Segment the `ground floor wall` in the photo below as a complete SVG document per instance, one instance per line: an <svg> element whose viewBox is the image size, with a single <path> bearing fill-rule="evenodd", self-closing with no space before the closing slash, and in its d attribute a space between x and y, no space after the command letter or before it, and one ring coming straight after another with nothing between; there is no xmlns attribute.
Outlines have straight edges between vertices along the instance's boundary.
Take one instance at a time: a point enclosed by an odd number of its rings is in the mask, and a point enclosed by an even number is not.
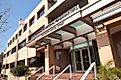
<svg viewBox="0 0 121 80"><path fill-rule="evenodd" d="M100 60L102 64L105 64L107 61L112 60L114 61L114 65L117 67L121 67L121 60L120 62L121 58L121 17L120 13L116 15L114 15L102 21L99 22L102 23L98 26L94 26L96 27L96 38L98 45L99 50Z"/></svg>
<svg viewBox="0 0 121 80"><path fill-rule="evenodd" d="M47 71L51 66L55 65L57 69L57 71L59 71L63 69L70 63L69 56L69 50L67 49L63 49L55 50L54 47L55 46L53 46L49 44L50 45L47 45L44 51L45 51L45 71Z"/></svg>
<svg viewBox="0 0 121 80"><path fill-rule="evenodd" d="M121 60L120 62L121 58L121 20L118 21L113 23L114 24L109 24L107 27L109 37L111 45L111 48L112 50L115 63L115 64L117 67L121 67Z"/></svg>
<svg viewBox="0 0 121 80"><path fill-rule="evenodd" d="M71 63L70 56L71 58L71 55L69 51L69 49L59 49L61 50L56 50L55 53L55 57L56 57L55 61L56 61L57 68L59 71L59 67L61 72L65 67Z"/></svg>

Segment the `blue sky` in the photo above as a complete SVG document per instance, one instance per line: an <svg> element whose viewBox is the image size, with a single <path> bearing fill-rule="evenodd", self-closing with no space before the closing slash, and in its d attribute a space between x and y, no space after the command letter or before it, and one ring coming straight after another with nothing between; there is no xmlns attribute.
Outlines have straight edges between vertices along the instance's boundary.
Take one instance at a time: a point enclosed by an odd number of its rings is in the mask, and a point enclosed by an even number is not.
<svg viewBox="0 0 121 80"><path fill-rule="evenodd" d="M9 15L7 22L8 22L7 25L7 29L8 27L7 31L6 31L1 34L0 35L0 52L2 52L6 47L7 41L13 33L15 30L16 32L17 26L18 28L18 23L19 17L24 18L22 19L26 19L26 18L29 14L37 5L42 0L0 0L0 11L4 11L5 9L10 8L9 14L10 16Z"/></svg>

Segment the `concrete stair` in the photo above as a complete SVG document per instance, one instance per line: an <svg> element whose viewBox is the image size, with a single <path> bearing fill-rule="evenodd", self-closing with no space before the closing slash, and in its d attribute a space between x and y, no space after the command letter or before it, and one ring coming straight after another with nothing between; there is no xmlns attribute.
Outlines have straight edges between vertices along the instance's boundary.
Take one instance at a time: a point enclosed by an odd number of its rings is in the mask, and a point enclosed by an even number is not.
<svg viewBox="0 0 121 80"><path fill-rule="evenodd" d="M51 75L46 75L42 76L39 80L52 80L54 77Z"/></svg>
<svg viewBox="0 0 121 80"><path fill-rule="evenodd" d="M57 80L73 80L80 80L80 79L83 74L81 73L74 73L72 74L72 78L70 79L70 77L69 73L65 73L61 75ZM86 79L87 80L93 80L94 75L93 74L89 74Z"/></svg>
<svg viewBox="0 0 121 80"><path fill-rule="evenodd" d="M83 74L84 73L74 73L72 74L72 78L70 79L70 77L69 73L65 73L61 75L57 80L73 80L80 80L80 79ZM54 77L51 75L45 75L38 80L53 80ZM94 80L94 74L90 73L85 80Z"/></svg>
<svg viewBox="0 0 121 80"><path fill-rule="evenodd" d="M42 74L40 73L36 73L36 74L28 78L28 80L35 80Z"/></svg>

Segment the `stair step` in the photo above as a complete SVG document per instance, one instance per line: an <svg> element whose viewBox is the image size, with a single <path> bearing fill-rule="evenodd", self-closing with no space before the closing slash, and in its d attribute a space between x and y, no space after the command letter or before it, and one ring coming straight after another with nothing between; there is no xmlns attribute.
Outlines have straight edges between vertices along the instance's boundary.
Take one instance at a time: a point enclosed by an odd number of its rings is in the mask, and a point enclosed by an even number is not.
<svg viewBox="0 0 121 80"><path fill-rule="evenodd" d="M61 75L57 80L76 80L80 80L80 79L83 74L75 73L72 74L72 78L70 79L70 74L69 73L65 73ZM89 80L93 80L94 74L89 74L86 79Z"/></svg>
<svg viewBox="0 0 121 80"><path fill-rule="evenodd" d="M65 73L63 74L56 80L80 80L81 76L82 78L83 73L72 73L72 78L70 79L70 74L69 73ZM53 75L46 75L42 76L39 80L52 80L54 78ZM86 80L94 80L94 74L90 73L87 77ZM40 74L37 74L31 77L32 78L28 80L36 80L37 78L37 76L38 78Z"/></svg>
<svg viewBox="0 0 121 80"><path fill-rule="evenodd" d="M39 79L41 80L52 80L53 79L53 75L45 75L41 78Z"/></svg>
<svg viewBox="0 0 121 80"><path fill-rule="evenodd" d="M34 75L32 75L32 76L27 79L29 80L36 80L41 74L42 73L38 73Z"/></svg>

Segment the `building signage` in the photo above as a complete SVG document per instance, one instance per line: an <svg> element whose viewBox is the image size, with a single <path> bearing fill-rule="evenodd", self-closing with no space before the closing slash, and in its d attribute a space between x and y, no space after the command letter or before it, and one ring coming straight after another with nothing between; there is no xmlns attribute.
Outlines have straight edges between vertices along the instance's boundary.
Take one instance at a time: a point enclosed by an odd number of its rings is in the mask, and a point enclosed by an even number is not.
<svg viewBox="0 0 121 80"><path fill-rule="evenodd" d="M36 37L37 39L39 36L39 39L44 37L53 32L61 28L71 22L79 18L80 18L81 14L80 12L80 8L79 5L78 5L74 7L69 10L57 18L45 27L43 31L39 33Z"/></svg>

